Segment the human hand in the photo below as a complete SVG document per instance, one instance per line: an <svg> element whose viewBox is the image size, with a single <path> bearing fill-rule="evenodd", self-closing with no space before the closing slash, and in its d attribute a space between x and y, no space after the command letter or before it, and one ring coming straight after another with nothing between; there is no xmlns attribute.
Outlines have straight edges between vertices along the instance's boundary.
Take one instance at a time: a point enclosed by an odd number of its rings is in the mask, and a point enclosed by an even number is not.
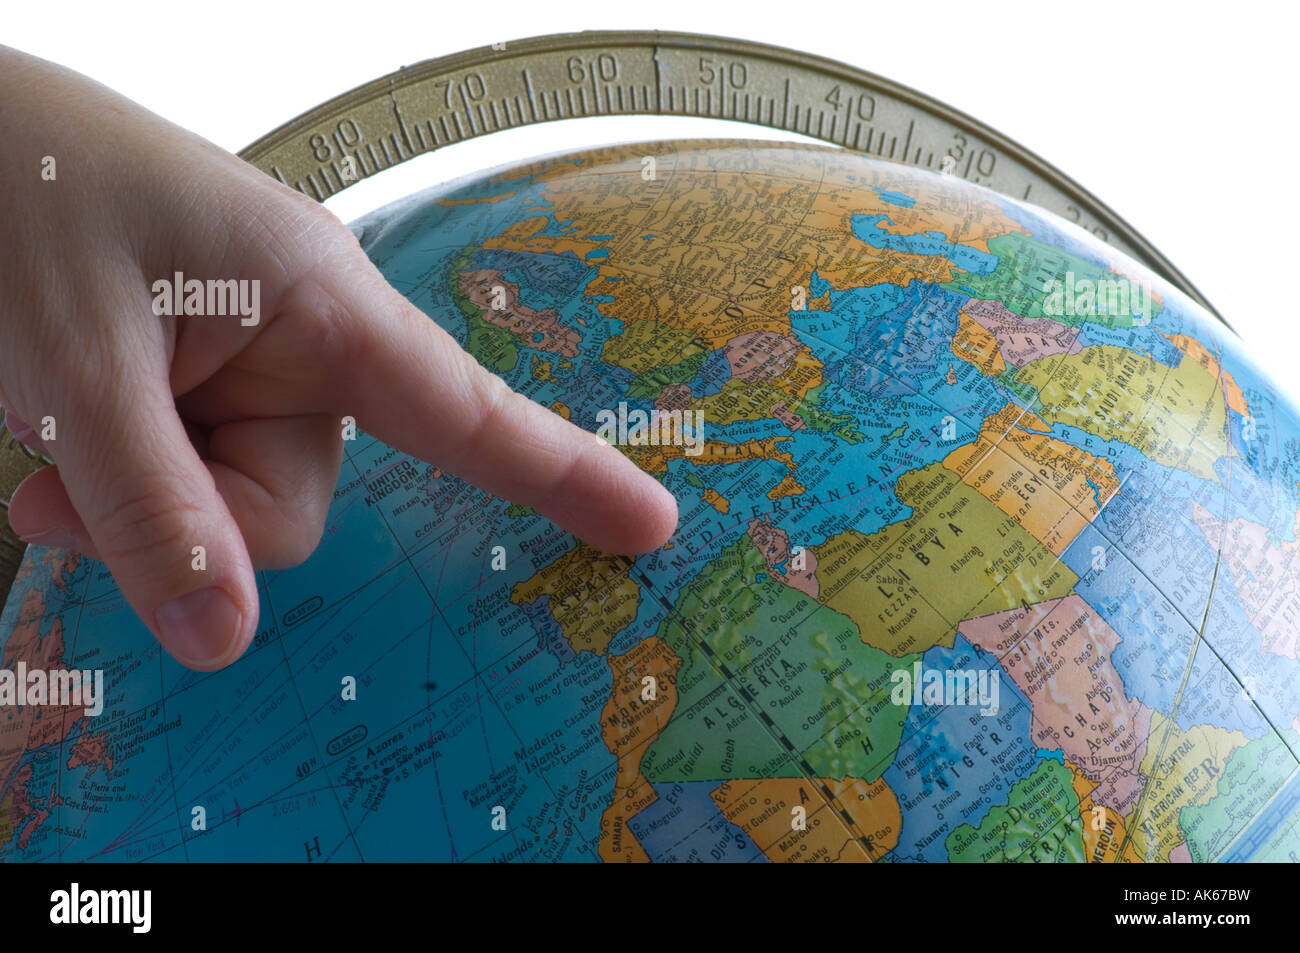
<svg viewBox="0 0 1300 953"><path fill-rule="evenodd" d="M510 389L383 280L349 231L330 212L231 155L80 75L0 46L0 127L12 133L0 160L0 266L0 398L10 430L56 463L24 480L10 502L10 526L30 543L73 548L106 563L132 607L170 654L189 668L213 671L239 658L257 631L258 599L254 568L282 568L304 561L320 538L342 457L342 416L406 453L431 461L500 497L531 506L597 549L634 555L661 546L676 528L677 508L671 494L616 450ZM257 282L259 312L256 324L239 316L156 316L154 281L190 278ZM44 156L55 158L55 178L42 178ZM195 546L204 547L205 569L194 569ZM45 420L53 421L53 439L40 440Z"/></svg>

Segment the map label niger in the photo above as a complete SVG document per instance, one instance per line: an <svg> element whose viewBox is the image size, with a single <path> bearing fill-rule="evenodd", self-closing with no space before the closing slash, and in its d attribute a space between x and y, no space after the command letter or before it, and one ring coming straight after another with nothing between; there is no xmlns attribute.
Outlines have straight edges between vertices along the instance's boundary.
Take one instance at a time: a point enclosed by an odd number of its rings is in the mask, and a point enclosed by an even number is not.
<svg viewBox="0 0 1300 953"><path fill-rule="evenodd" d="M83 707L85 716L94 717L103 712L103 670L28 670L25 661L19 660L16 670L0 669L0 706L38 706Z"/></svg>

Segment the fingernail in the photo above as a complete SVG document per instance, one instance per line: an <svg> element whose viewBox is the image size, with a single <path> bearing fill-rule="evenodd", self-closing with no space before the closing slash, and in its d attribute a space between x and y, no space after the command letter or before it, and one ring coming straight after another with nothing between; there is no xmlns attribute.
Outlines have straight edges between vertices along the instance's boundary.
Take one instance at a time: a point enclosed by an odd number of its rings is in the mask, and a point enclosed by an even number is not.
<svg viewBox="0 0 1300 953"><path fill-rule="evenodd" d="M155 617L164 646L177 660L188 667L207 666L222 659L229 652L241 629L242 614L223 590L217 587L209 587L192 592L165 603L156 610Z"/></svg>
<svg viewBox="0 0 1300 953"><path fill-rule="evenodd" d="M76 549L80 545L78 540L71 532L57 526L38 533L20 536L21 540L31 545L67 549Z"/></svg>

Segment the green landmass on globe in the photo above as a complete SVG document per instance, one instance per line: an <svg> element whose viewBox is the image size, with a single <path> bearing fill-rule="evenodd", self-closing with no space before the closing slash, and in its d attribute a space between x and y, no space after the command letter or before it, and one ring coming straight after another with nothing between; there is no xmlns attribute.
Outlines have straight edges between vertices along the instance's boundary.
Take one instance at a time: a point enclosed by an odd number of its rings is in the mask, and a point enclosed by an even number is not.
<svg viewBox="0 0 1300 953"><path fill-rule="evenodd" d="M101 564L67 552L31 547L0 620L0 667L102 669L105 708L0 707L0 860L921 861L1155 862L1300 859L1300 489L1298 410L1262 375L1233 334L1153 273L1050 214L962 181L824 146L691 140L610 146L493 170L409 198L360 219L353 230L388 280L512 387L615 445L677 496L681 527L665 548L634 560L594 552L545 519L358 433L346 452L321 546L300 568L259 573L262 627L246 656L217 674L188 671L162 652Z"/></svg>

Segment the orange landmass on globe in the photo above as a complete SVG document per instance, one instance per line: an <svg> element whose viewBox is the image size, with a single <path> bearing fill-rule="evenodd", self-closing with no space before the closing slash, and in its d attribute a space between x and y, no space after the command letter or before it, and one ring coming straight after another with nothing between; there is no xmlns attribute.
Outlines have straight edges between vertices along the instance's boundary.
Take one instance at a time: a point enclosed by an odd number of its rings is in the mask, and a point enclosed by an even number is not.
<svg viewBox="0 0 1300 953"><path fill-rule="evenodd" d="M0 778L7 779L18 759L25 750L60 744L66 738L77 716L84 716L82 708L52 706L24 706L3 709L5 719L0 724ZM21 660L29 670L66 669L63 659L65 649L61 616L54 618L46 635L42 636L39 631L45 605L41 591L34 587L26 591L19 615L19 621L5 646L0 667L13 672Z"/></svg>
<svg viewBox="0 0 1300 953"><path fill-rule="evenodd" d="M951 341L951 349L956 356L974 365L983 373L989 376L997 376L1007 369L999 347L997 339L990 331L970 317L966 312L962 310L959 314L959 326Z"/></svg>
<svg viewBox="0 0 1300 953"><path fill-rule="evenodd" d="M605 314L625 321L648 318L691 329L714 350L739 334L763 330L788 334L792 286L808 287L813 271L834 287L854 287L885 282L906 286L913 280L938 283L953 279L955 268L946 257L871 246L853 234L855 215L888 215L877 227L897 237L941 233L949 240L987 253L989 237L1026 231L983 191L917 175L909 170L873 169L864 177L861 167L839 162L831 151L817 165L817 178L810 177L806 152L765 143L743 150L712 150L702 143L657 157L654 178L643 177L642 149L616 146L587 153L580 176L569 163L536 164L511 172L509 177L543 183L549 215L522 220L483 242L483 247L562 254L568 251L582 260L598 248L609 251L587 292L614 298L601 304ZM905 192L917 200L911 209L884 200L874 189ZM572 224L559 234L544 234L551 219ZM754 175L755 163L761 163L763 175ZM722 201L727 214L716 214Z"/></svg>
<svg viewBox="0 0 1300 953"><path fill-rule="evenodd" d="M613 636L635 619L640 599L640 587L629 576L631 561L627 557L601 553L583 544L545 565L530 578L515 585L511 591L510 602L521 605L533 603L545 596L549 597L547 606L574 652L590 651L598 655L604 654Z"/></svg>
<svg viewBox="0 0 1300 953"><path fill-rule="evenodd" d="M870 783L857 778L831 779L775 778L728 780L710 793L725 818L743 830L771 862L870 862L880 859L897 845L902 819L898 800L883 778ZM793 829L795 806L805 810L804 830Z"/></svg>
<svg viewBox="0 0 1300 953"><path fill-rule="evenodd" d="M1067 759L1066 764L1072 773L1072 783L1079 805L1084 852L1088 863L1142 863L1142 859L1128 840L1122 816L1112 808L1094 803L1092 794L1096 786L1077 766Z"/></svg>
<svg viewBox="0 0 1300 953"><path fill-rule="evenodd" d="M791 454L780 449L778 443L791 439L787 437L774 437L734 443L706 440L700 453L696 455L686 454L684 446L675 444L654 446L618 445L620 449L644 470L653 473L667 472L668 461L680 459L698 466L721 465L757 459L768 459L775 460L793 468L795 464Z"/></svg>
<svg viewBox="0 0 1300 953"><path fill-rule="evenodd" d="M728 499L713 488L706 488L702 494L702 498L719 512L725 515L729 513L730 503Z"/></svg>
<svg viewBox="0 0 1300 953"><path fill-rule="evenodd" d="M22 824L17 841L19 849L26 850L32 835L50 815L50 809L55 796L52 787L46 806L33 802L29 794L28 785L34 773L31 764L23 764L11 783L13 817Z"/></svg>
<svg viewBox="0 0 1300 953"><path fill-rule="evenodd" d="M648 856L627 826L627 820L657 799L657 794L641 772L641 759L647 747L667 724L677 704L676 676L682 662L660 638L652 636L640 642L626 654L607 658L613 679L609 700L602 711L600 724L604 742L617 759L615 790L610 804L602 816L598 853L604 861L649 862ZM646 677L654 678L654 699L646 699Z"/></svg>
<svg viewBox="0 0 1300 953"><path fill-rule="evenodd" d="M464 198L441 198L436 200L436 204L447 207L464 206L479 204L494 204L516 195L514 190L489 195Z"/></svg>
<svg viewBox="0 0 1300 953"><path fill-rule="evenodd" d="M1111 462L1049 435L1047 424L1033 414L1010 403L985 419L976 440L949 453L943 463L1059 557L1119 490L1119 480Z"/></svg>
<svg viewBox="0 0 1300 953"><path fill-rule="evenodd" d="M66 765L68 769L84 766L89 767L88 775L93 773L98 765L103 765L107 772L113 772L113 760L109 746L107 733L94 733L84 730L74 743Z"/></svg>
<svg viewBox="0 0 1300 953"><path fill-rule="evenodd" d="M26 817L17 839L17 845L20 850L24 850L28 847L31 837L42 824L48 819L55 808L62 803L62 799L56 795L53 784L43 804L33 802L28 791L28 785L33 774L31 764L25 764L20 769L11 786L13 796L12 809L14 818Z"/></svg>
<svg viewBox="0 0 1300 953"><path fill-rule="evenodd" d="M776 487L770 489L766 494L768 498L774 500L804 494L805 488L791 474L787 473Z"/></svg>
<svg viewBox="0 0 1300 953"><path fill-rule="evenodd" d="M619 449L642 469L651 473L666 473L671 460L683 460L695 466L723 465L761 459L776 461L786 466L787 474L772 488L772 492L780 492L782 496L802 492L803 488L794 479L795 461L793 455L781 448L780 444L791 439L787 436L747 440L737 443L704 440L701 452L695 455L687 454L685 446L676 444L639 446L620 444Z"/></svg>

